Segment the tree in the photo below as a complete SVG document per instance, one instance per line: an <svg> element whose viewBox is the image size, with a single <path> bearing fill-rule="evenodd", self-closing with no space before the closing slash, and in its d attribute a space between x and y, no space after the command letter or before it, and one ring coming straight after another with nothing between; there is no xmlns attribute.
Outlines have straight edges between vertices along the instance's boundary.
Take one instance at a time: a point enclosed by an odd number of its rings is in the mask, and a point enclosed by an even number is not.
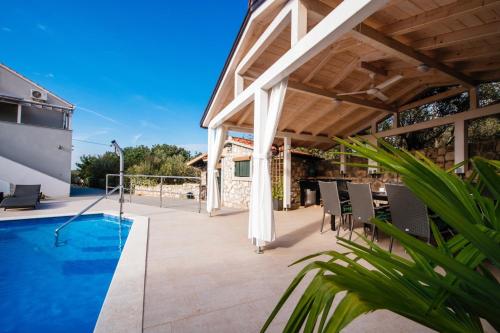
<svg viewBox="0 0 500 333"><path fill-rule="evenodd" d="M194 168L187 166L186 163L191 157L190 152L184 148L173 145L163 144L160 144L149 147L142 145L134 147L128 147L124 148L124 158L126 173L131 174L160 175L193 176L198 176L198 171ZM86 155L82 156L79 163L77 163L77 170L79 175L87 186L104 188L106 174L116 174L119 170L119 159L117 155L111 152L107 152L99 156Z"/></svg>

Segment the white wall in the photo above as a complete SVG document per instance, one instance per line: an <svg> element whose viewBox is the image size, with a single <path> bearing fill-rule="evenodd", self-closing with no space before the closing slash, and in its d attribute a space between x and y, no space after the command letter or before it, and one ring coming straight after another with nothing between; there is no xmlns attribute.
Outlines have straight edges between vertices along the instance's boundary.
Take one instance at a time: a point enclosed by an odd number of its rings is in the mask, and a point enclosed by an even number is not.
<svg viewBox="0 0 500 333"><path fill-rule="evenodd" d="M65 182L33 169L13 161L4 157L0 156L0 179L5 183L30 185L37 184L41 184L41 192L50 197L60 197L69 196L70 190L70 182Z"/></svg>
<svg viewBox="0 0 500 333"><path fill-rule="evenodd" d="M0 121L0 156L2 156L65 182L69 183L71 175L71 142L72 132L67 130L48 128Z"/></svg>
<svg viewBox="0 0 500 333"><path fill-rule="evenodd" d="M0 92L4 95L25 99L27 100L31 100L31 89L41 89L28 81L21 78L17 75L6 69L0 66ZM72 106L59 98L49 93L47 99L47 103L66 107L70 107Z"/></svg>

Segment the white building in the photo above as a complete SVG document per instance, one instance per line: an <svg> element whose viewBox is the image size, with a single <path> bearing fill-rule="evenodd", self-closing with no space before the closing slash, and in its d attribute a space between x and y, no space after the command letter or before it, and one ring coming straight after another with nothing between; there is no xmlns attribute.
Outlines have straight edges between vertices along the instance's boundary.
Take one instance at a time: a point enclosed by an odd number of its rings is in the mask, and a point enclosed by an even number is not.
<svg viewBox="0 0 500 333"><path fill-rule="evenodd" d="M0 192L8 192L17 184L41 184L42 193L50 197L68 196L70 188L72 139L71 122L74 105L59 97L4 65L0 63Z"/></svg>

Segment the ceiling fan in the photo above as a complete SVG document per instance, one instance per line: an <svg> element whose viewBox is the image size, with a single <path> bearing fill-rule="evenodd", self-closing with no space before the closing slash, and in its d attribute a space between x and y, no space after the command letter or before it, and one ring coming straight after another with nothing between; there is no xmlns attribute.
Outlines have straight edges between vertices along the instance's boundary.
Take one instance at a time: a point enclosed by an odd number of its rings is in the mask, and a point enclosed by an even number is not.
<svg viewBox="0 0 500 333"><path fill-rule="evenodd" d="M361 94L365 94L374 96L382 101L386 101L390 98L381 91L384 89L395 83L403 78L403 76L399 74L398 74L376 86L371 85L373 86L372 87L366 90L359 91L346 93L340 93L336 95L340 96L353 95Z"/></svg>

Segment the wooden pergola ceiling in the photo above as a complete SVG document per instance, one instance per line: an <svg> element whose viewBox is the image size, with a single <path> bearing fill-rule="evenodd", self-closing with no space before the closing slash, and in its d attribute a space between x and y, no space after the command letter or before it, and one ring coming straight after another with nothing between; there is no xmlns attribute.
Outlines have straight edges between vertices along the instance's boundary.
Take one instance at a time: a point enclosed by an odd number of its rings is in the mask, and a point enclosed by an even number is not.
<svg viewBox="0 0 500 333"><path fill-rule="evenodd" d="M278 131L298 134L330 137L350 135L389 115L426 103L473 89L482 81L500 80L500 0L394 0L292 73L289 79L289 86ZM279 25L272 21L280 13L278 8L260 24L260 31L264 31L268 25L276 24L279 28L265 40L267 46L249 61L245 60L243 66L239 66L243 79L243 89L257 78L290 49L290 20L283 20ZM312 28L341 1L304 0L303 4L308 8L308 31ZM230 125L252 128L253 105L251 104L226 121ZM413 98L428 88L440 86L457 86L437 97L415 102ZM220 110L234 98L234 82L219 88L224 91L218 101ZM343 94L372 88L396 77L401 76L399 80L377 91L352 95ZM260 34L254 34L247 42L247 52L258 41ZM388 97L384 101L375 96L378 92ZM233 71L228 77L234 77Z"/></svg>

